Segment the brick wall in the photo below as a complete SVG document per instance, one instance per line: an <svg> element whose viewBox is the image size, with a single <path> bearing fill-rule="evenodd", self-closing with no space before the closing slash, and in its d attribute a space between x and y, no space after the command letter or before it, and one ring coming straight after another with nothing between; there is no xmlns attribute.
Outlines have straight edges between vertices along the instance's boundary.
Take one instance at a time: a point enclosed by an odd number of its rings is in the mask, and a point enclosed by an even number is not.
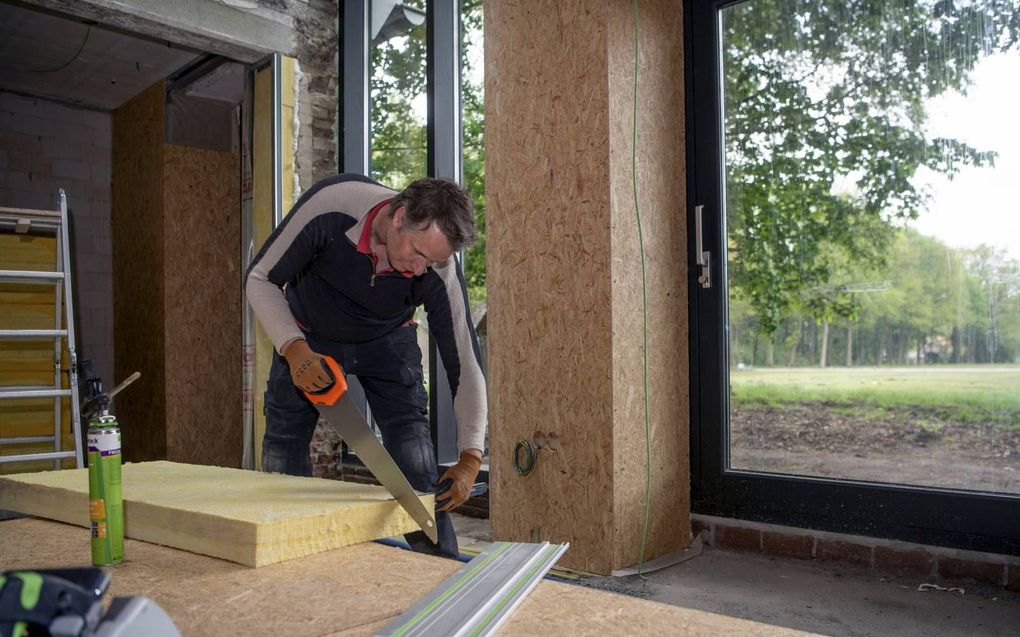
<svg viewBox="0 0 1020 637"><path fill-rule="evenodd" d="M341 456L342 442L339 436L333 428L320 419L311 443L311 459L314 477L340 479L343 474Z"/></svg>
<svg viewBox="0 0 1020 637"><path fill-rule="evenodd" d="M722 549L744 551L770 556L842 565L869 571L879 576L902 579L918 583L930 583L958 586L983 586L1002 587L1014 592L1020 592L1020 557L930 546L869 537L816 531L695 514L692 518L692 530L695 535L702 533L706 545Z"/></svg>
<svg viewBox="0 0 1020 637"><path fill-rule="evenodd" d="M110 218L111 150L111 117L108 113L72 107L55 102L0 91L0 206L56 210L56 188L64 188L67 193L72 235L73 288L79 359L91 358L107 389L113 388L113 340Z"/></svg>
<svg viewBox="0 0 1020 637"><path fill-rule="evenodd" d="M322 477L338 478L344 481L378 485L379 483L368 469L359 464L339 461L330 465L339 475L335 473L327 475L316 470L316 475ZM489 494L488 491L479 496L469 498L464 504L457 508L456 513L470 517L484 519L489 519ZM336 452L339 454L339 447Z"/></svg>
<svg viewBox="0 0 1020 637"><path fill-rule="evenodd" d="M295 160L300 192L306 190L317 181L337 173L337 146L338 56L338 39L337 34L338 2L325 0L258 0L258 4L265 8L283 12L292 18L294 50L285 53L297 59L300 72L298 87L298 111L299 133Z"/></svg>

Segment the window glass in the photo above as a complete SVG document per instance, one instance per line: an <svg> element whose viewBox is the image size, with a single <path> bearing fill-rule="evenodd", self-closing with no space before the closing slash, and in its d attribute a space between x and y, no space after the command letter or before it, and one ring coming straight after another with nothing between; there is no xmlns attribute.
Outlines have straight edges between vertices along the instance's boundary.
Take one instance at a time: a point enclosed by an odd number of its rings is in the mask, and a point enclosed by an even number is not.
<svg viewBox="0 0 1020 637"><path fill-rule="evenodd" d="M392 188L399 190L414 180L426 175L427 150L426 33L424 0L411 1L401 4L376 0L371 3L370 22L370 149L371 177Z"/></svg>
<svg viewBox="0 0 1020 637"><path fill-rule="evenodd" d="M729 469L1020 494L1020 173L1020 122L1014 112L1020 97L1017 10L1004 3L912 1L861 3L755 0L721 10L722 101L729 334Z"/></svg>

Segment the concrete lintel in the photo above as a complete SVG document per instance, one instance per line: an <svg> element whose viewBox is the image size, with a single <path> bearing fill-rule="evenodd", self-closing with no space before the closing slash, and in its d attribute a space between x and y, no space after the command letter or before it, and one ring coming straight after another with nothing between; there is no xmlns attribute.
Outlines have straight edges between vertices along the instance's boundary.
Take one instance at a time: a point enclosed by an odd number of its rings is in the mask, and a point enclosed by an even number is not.
<svg viewBox="0 0 1020 637"><path fill-rule="evenodd" d="M202 51L225 56L242 62L251 63L274 51L292 55L293 43L293 20L288 14L263 10L257 13L245 7L247 3L235 3L237 7L218 0L176 0L169 2L162 0L23 0L30 4L72 15L153 38L164 40Z"/></svg>

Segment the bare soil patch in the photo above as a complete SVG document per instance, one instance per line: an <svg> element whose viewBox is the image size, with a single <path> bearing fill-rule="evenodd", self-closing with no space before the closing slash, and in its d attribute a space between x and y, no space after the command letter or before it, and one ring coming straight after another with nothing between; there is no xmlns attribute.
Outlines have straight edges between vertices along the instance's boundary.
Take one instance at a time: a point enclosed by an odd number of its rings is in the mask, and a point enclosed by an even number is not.
<svg viewBox="0 0 1020 637"><path fill-rule="evenodd" d="M963 423L947 420L935 410L915 409L879 416L854 415L824 403L803 403L779 408L752 406L734 406L731 422L731 448L732 468L737 469L892 483L1013 493L1020 493L1020 432L1004 424L992 422Z"/></svg>

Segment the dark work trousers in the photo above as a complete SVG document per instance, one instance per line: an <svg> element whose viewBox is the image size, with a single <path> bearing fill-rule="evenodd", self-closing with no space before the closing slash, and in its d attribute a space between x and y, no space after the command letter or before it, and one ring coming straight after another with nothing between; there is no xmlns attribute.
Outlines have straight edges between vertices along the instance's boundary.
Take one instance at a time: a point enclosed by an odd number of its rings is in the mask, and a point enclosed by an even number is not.
<svg viewBox="0 0 1020 637"><path fill-rule="evenodd" d="M378 339L362 343L339 343L316 340L314 335L305 335L309 345L314 352L334 357L345 372L357 376L365 391L372 414L382 433L383 444L414 488L420 492L433 492L436 488L437 468L427 412L428 399L423 383L422 358L414 326L404 326ZM263 471L302 476L312 476L309 446L319 417L318 411L293 383L286 359L274 352L265 398L266 431L263 440ZM436 519L439 543L434 545L422 531L406 534L405 539L414 551L457 558L459 554L456 536L448 512L436 512Z"/></svg>

